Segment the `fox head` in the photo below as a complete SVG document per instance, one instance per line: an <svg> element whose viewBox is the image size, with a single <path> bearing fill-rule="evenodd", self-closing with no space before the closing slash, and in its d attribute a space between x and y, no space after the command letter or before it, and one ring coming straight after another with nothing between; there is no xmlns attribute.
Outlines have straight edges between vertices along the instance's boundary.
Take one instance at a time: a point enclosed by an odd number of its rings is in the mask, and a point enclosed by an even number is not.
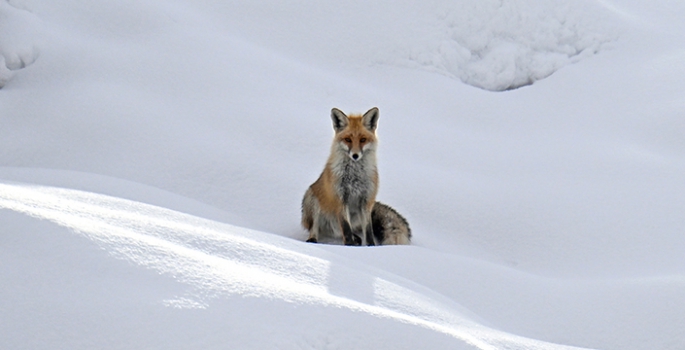
<svg viewBox="0 0 685 350"><path fill-rule="evenodd" d="M375 132L379 116L379 111L377 107L372 108L363 115L350 115L349 117L337 108L332 108L331 115L335 132L334 145L337 145L338 150L344 152L354 161L358 161L366 154L375 151L376 143L376 137Z"/></svg>

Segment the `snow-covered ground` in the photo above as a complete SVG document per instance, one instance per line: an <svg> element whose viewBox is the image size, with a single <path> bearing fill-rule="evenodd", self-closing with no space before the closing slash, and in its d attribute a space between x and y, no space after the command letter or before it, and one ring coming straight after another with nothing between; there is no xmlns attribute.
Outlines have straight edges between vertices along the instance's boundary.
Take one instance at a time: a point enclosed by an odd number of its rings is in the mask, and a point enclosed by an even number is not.
<svg viewBox="0 0 685 350"><path fill-rule="evenodd" d="M438 349L685 349L685 21L683 1L545 0L316 1L78 1L0 0L0 349ZM330 108L359 112L379 106L380 200L393 206L409 220L414 236L412 245L365 248L303 243L307 235L299 225L300 199L319 174L328 154L332 132Z"/></svg>

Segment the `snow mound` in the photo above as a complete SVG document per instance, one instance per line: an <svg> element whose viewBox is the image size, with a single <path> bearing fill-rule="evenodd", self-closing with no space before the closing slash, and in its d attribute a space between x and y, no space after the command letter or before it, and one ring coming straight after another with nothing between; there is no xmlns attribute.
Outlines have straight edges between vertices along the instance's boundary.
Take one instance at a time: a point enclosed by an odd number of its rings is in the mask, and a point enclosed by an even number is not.
<svg viewBox="0 0 685 350"><path fill-rule="evenodd" d="M457 78L468 84L488 90L497 91L513 89L528 85L547 77L563 67L599 52L606 43L615 39L604 11L597 5L582 1L517 0L511 1L489 0L466 0L457 2L444 10L440 16L438 35L426 46L413 49L408 55L409 64Z"/></svg>
<svg viewBox="0 0 685 350"><path fill-rule="evenodd" d="M28 11L19 7L12 2L6 1L0 1L0 88L4 87L7 82L13 77L13 71L24 68L34 63L38 56L39 52L35 44L36 31L40 26L36 26L37 17Z"/></svg>

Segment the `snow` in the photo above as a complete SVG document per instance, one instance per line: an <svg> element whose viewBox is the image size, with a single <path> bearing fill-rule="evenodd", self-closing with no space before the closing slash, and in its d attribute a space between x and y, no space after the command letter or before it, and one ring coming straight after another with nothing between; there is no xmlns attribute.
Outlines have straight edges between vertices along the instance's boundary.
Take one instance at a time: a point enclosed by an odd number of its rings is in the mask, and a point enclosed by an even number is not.
<svg viewBox="0 0 685 350"><path fill-rule="evenodd" d="M503 2L495 0L487 1L472 0L446 4L447 8L441 9L440 29L432 31L439 34L429 47L413 46L410 50L409 61L431 70L459 78L465 83L488 90L498 91L516 88L531 84L550 75L564 66L599 52L616 37L615 29L608 25L611 21L601 7L593 1L554 1L520 0Z"/></svg>
<svg viewBox="0 0 685 350"><path fill-rule="evenodd" d="M392 348L417 349L682 349L685 345L685 237L684 133L685 5L678 1L517 1L335 2L116 1L110 2L0 0L0 347L10 349L139 349L143 348L354 349ZM301 195L320 173L328 153L332 134L330 108L361 112L379 106L380 200L395 207L411 223L412 245L365 248L308 243L299 222Z"/></svg>

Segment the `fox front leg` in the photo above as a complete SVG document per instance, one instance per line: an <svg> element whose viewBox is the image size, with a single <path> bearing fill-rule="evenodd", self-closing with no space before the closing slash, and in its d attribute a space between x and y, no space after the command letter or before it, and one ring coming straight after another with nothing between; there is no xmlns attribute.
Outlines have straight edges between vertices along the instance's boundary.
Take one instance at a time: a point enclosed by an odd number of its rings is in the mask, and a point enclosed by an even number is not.
<svg viewBox="0 0 685 350"><path fill-rule="evenodd" d="M309 231L309 237L306 241L306 242L311 243L318 243L318 237L320 222L320 215L314 215L313 219L312 220L312 225Z"/></svg>
<svg viewBox="0 0 685 350"><path fill-rule="evenodd" d="M372 221L371 212L366 213L361 213L358 217L362 220L359 220L359 231L361 231L362 244L368 246L373 246L377 245L375 238Z"/></svg>
<svg viewBox="0 0 685 350"><path fill-rule="evenodd" d="M358 235L354 233L350 225L347 221L343 220L342 219L343 243L344 245L353 246L358 246L362 245L362 238Z"/></svg>
<svg viewBox="0 0 685 350"><path fill-rule="evenodd" d="M370 217L364 231L364 235L366 244L369 246L373 246L377 245L373 229L372 221Z"/></svg>

